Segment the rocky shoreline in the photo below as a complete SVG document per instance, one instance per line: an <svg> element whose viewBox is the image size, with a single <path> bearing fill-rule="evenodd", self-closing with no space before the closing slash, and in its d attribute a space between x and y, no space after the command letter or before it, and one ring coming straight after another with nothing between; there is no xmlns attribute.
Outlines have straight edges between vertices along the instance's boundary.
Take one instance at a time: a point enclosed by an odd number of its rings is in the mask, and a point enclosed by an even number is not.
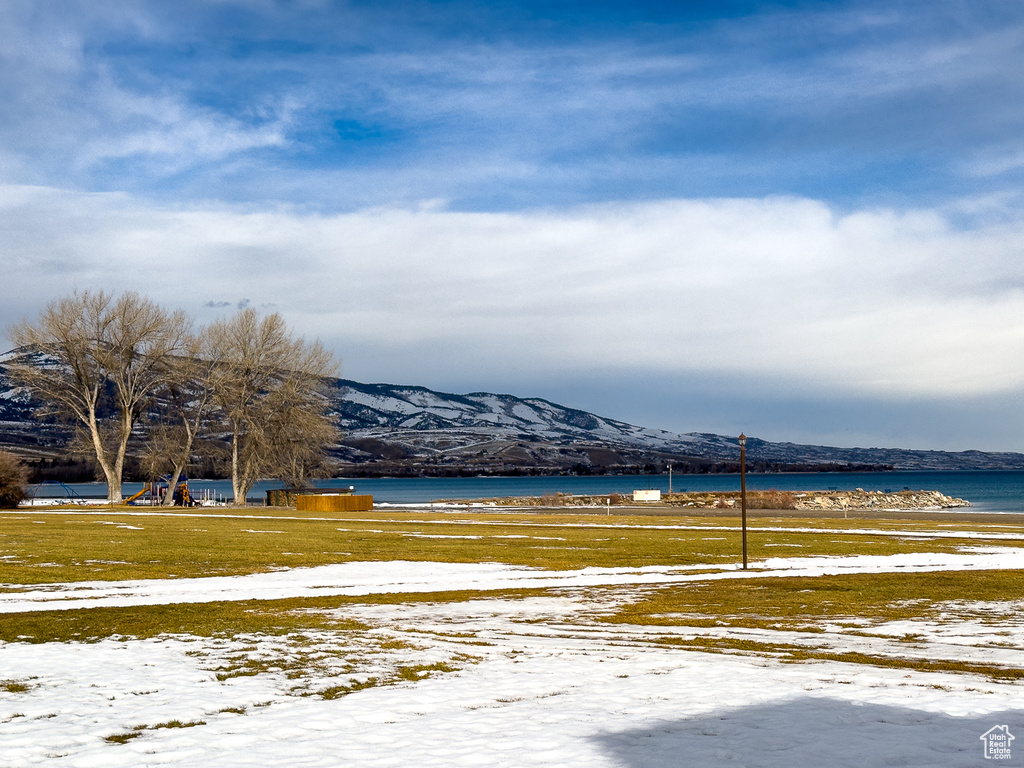
<svg viewBox="0 0 1024 768"><path fill-rule="evenodd" d="M889 511L912 510L929 510L970 507L972 503L961 498L951 497L934 490L887 492L858 489L854 491L753 491L747 493L747 509L762 509L846 512L860 510ZM449 500L453 504L468 504L505 507L549 508L556 507L652 507L690 509L741 509L740 492L701 492L665 494L659 502L636 502L627 494L591 495L554 494L540 497L507 497L484 499L468 502L464 500Z"/></svg>
<svg viewBox="0 0 1024 768"><path fill-rule="evenodd" d="M964 499L947 496L938 491L905 491L894 493L858 490L853 492L837 493L816 493L798 501L796 509L817 510L839 510L848 509L871 510L939 509L968 507L972 504Z"/></svg>

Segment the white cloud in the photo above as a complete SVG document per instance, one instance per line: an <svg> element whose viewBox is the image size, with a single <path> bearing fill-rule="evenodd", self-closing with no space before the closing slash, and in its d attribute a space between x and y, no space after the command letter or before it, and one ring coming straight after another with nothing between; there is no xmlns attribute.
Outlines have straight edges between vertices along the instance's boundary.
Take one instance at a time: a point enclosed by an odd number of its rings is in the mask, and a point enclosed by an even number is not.
<svg viewBox="0 0 1024 768"><path fill-rule="evenodd" d="M347 349L376 350L360 370L404 371L405 381L424 381L438 371L489 371L492 378L530 372L532 377L600 369L665 374L742 372L761 377L801 380L812 391L891 397L980 395L1024 386L1024 269L1019 262L1024 236L1020 227L1002 224L970 231L956 231L935 211L866 210L841 214L816 201L784 198L674 201L502 214L449 212L432 206L411 210L386 208L329 216L280 211L157 208L121 195L78 194L46 188L0 187L0 256L7 287L1 322L34 315L50 299L76 288L135 289L209 320L225 303L275 304L303 334L319 336L344 357Z"/></svg>
<svg viewBox="0 0 1024 768"><path fill-rule="evenodd" d="M489 208L518 207L525 201L608 199L727 190L822 190L874 188L877 169L894 168L887 188L901 190L899 161L925 159L945 190L963 190L964 155L977 159L966 170L975 185L1018 164L1021 41L1024 30L1016 12L1004 24L988 17L986 2L970 13L954 4L912 3L895 9L870 2L796 13L773 11L701 24L627 25L611 36L584 25L576 37L503 31L504 14L483 8L417 9L365 8L326 3L319 14L290 4L239 3L239 29L222 27L234 3L186 5L105 1L65 6L12 0L0 5L0 101L0 171L10 181L99 189L125 188L158 195L172 188L215 198L309 200L350 208L386 201L442 196ZM333 127L336 119L380 127L381 142L342 141ZM348 195L315 187L309 177L325 174ZM290 54L259 46L280 39L295 43ZM459 12L476 20L469 29L459 23Z"/></svg>
<svg viewBox="0 0 1024 768"><path fill-rule="evenodd" d="M95 94L105 105L107 119L121 126L122 130L116 134L93 136L84 141L75 162L85 169L107 160L121 158L150 158L157 163L160 173L176 172L205 160L225 158L248 150L285 144L284 129L287 120L284 116L267 125L252 127L209 111L185 105L174 95L146 96L130 94L111 86L101 94Z"/></svg>
<svg viewBox="0 0 1024 768"><path fill-rule="evenodd" d="M208 161L230 158L246 151L285 144L284 136L297 107L294 98L264 94L250 102L245 117L232 116L210 105L196 104L189 91L196 86L180 77L119 61L102 53L105 47L129 39L139 46L152 45L159 50L159 31L151 11L118 2L102 3L68 13L18 2L0 7L0 25L6 32L0 40L0 96L7 107L0 119L0 167L21 178L66 179L75 172L90 174L111 160L132 159L132 175L147 171L159 177Z"/></svg>
<svg viewBox="0 0 1024 768"><path fill-rule="evenodd" d="M1024 149L1016 146L1008 146L990 149L982 156L965 165L966 172L979 177L995 176L1024 169Z"/></svg>

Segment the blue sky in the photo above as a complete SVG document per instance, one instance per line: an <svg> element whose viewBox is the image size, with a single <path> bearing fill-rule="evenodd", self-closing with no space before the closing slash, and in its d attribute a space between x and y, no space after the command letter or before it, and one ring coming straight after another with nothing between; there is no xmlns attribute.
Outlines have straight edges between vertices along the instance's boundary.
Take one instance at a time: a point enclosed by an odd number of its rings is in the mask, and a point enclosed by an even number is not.
<svg viewBox="0 0 1024 768"><path fill-rule="evenodd" d="M13 3L4 15L23 32L13 42L4 92L12 106L3 133L29 178L88 189L125 191L170 201L205 198L257 204L295 203L326 211L438 198L461 210L488 210L672 197L806 196L847 205L939 203L950 195L983 194L1020 183L1022 162L1014 139L1022 127L1018 13L1010 3L630 3L361 3Z"/></svg>
<svg viewBox="0 0 1024 768"><path fill-rule="evenodd" d="M1023 450L1024 242L1024 7L1009 2L361 2L8 2L0 10L0 257L10 293L0 309L2 328L73 288L135 289L207 321L243 302L281 311L301 334L319 337L339 355L348 378L544 397L648 426L847 445Z"/></svg>

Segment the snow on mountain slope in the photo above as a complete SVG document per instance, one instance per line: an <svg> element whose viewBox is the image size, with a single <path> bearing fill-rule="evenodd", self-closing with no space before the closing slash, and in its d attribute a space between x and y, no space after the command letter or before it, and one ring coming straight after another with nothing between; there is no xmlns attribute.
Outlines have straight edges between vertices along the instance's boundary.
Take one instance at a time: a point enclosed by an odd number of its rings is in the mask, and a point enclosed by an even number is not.
<svg viewBox="0 0 1024 768"><path fill-rule="evenodd" d="M421 387L369 384L339 379L332 395L340 426L350 441L373 440L402 446L407 455L446 454L452 459L468 457L470 449L480 451L519 450L512 464L526 462L526 453L543 463L544 446L571 450L571 461L593 464L663 461L682 456L707 461L738 461L737 437L703 433L676 433L633 425L540 399L481 392L459 395L435 392ZM748 460L790 465L824 465L831 464L889 466L906 469L1024 469L1024 453L950 452L884 448L845 448L772 442L750 437L747 453ZM614 453L598 461L592 451L606 448Z"/></svg>
<svg viewBox="0 0 1024 768"><path fill-rule="evenodd" d="M545 440L610 444L637 448L677 450L683 446L696 447L699 442L694 437L638 427L536 398L523 399L508 395L481 393L458 395L439 393L417 387L407 387L339 380L332 398L341 428L350 436L396 437L395 431L414 430L421 432L441 430L457 433L474 433L498 439L517 439L532 438Z"/></svg>
<svg viewBox="0 0 1024 768"><path fill-rule="evenodd" d="M439 392L418 386L361 383L349 380L334 380L328 388L330 408L344 436L336 457L346 462L425 460L454 468L504 471L513 467L544 466L564 467L663 464L667 461L736 462L739 454L737 437L703 433L680 434L630 424L538 398L521 398L512 395L478 392L463 395ZM887 466L905 469L1024 469L1024 454L968 451L958 453L884 448L844 448L771 442L750 437L747 448L747 461L771 463L772 467L833 464ZM13 351L0 356L0 443L29 452L27 447L44 452L57 450L67 432L54 425L42 425L32 419L36 404L28 392L7 379L4 365L23 352ZM53 364L36 356L38 365Z"/></svg>

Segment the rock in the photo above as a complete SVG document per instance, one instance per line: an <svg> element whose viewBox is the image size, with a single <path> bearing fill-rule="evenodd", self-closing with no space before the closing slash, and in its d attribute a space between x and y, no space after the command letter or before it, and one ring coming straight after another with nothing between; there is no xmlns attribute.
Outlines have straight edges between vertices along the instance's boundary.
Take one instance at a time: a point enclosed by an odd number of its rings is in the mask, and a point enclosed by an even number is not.
<svg viewBox="0 0 1024 768"><path fill-rule="evenodd" d="M929 491L886 493L875 491L868 492L860 489L853 492L834 492L810 494L798 500L797 508L812 510L875 509L892 510L951 508L970 506L970 502L963 499L947 496L937 491Z"/></svg>

